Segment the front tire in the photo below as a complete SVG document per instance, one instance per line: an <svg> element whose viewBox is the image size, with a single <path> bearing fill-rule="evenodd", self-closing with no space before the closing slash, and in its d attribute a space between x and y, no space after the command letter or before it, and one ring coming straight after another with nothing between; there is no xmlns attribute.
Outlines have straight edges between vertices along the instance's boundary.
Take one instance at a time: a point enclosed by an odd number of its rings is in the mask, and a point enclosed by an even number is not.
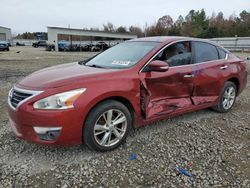
<svg viewBox="0 0 250 188"><path fill-rule="evenodd" d="M97 105L89 114L85 122L83 133L83 138L84 142L91 150L102 151L107 151L112 150L116 148L122 144L125 140L132 125L132 118L130 113L126 106L119 102L114 100L107 100Z"/></svg>
<svg viewBox="0 0 250 188"><path fill-rule="evenodd" d="M237 90L236 86L233 82L229 81L227 81L224 86L222 92L221 92L218 105L215 108L214 106L214 110L219 111L217 112L224 113L230 111L230 110L233 106L235 102L236 98Z"/></svg>

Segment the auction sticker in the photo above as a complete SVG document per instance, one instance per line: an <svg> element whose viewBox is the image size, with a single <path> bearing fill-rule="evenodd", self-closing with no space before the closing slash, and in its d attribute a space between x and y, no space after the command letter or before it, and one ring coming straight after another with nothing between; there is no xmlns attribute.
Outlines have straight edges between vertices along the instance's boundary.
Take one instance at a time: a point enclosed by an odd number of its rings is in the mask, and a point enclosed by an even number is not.
<svg viewBox="0 0 250 188"><path fill-rule="evenodd" d="M114 65L118 65L127 66L132 62L128 61L119 61L115 60L111 63Z"/></svg>

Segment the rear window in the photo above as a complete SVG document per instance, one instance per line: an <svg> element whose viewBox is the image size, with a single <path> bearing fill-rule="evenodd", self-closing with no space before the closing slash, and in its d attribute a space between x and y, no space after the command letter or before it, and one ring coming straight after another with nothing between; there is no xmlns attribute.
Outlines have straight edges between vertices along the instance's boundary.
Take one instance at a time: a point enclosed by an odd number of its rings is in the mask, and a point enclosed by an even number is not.
<svg viewBox="0 0 250 188"><path fill-rule="evenodd" d="M217 50L215 46L211 44L203 42L194 42L195 58L195 63L207 62L208 61L217 60L219 59L219 55Z"/></svg>

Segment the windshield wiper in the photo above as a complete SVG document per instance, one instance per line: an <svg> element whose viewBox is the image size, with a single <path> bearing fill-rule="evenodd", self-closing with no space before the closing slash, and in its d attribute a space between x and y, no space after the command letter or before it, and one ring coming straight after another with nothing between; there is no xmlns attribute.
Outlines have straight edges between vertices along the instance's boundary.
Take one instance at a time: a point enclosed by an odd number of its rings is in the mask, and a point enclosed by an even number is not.
<svg viewBox="0 0 250 188"><path fill-rule="evenodd" d="M86 64L86 60L81 60L83 61L79 61L78 64L81 65L85 65Z"/></svg>
<svg viewBox="0 0 250 188"><path fill-rule="evenodd" d="M84 60L79 61L78 63L81 65L86 65L87 62L94 58L98 55L101 53L99 53L91 57Z"/></svg>
<svg viewBox="0 0 250 188"><path fill-rule="evenodd" d="M99 65L93 64L89 65L85 64L85 66L93 67L98 68L106 68L104 67Z"/></svg>

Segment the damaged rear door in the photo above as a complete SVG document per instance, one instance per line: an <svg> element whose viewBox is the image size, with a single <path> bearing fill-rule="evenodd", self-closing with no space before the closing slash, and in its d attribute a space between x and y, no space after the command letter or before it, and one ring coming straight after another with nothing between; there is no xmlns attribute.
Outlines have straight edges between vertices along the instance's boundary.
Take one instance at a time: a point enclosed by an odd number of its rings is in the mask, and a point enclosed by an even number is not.
<svg viewBox="0 0 250 188"><path fill-rule="evenodd" d="M199 105L216 102L219 98L220 93L226 80L225 79L230 73L230 64L226 60L226 52L224 56L220 57L217 49L214 45L207 43L198 41L194 41L192 45L194 49L194 63L196 66L196 70L198 70L197 74L195 78L195 85L193 94L192 99L195 105Z"/></svg>
<svg viewBox="0 0 250 188"><path fill-rule="evenodd" d="M163 50L146 66L142 70L139 74L141 81L141 106L142 112L145 118L152 118L160 115L169 114L192 107L193 105L191 98L194 86L194 75L192 63L192 58L191 47L190 42L183 42L179 43L176 43L174 47L172 45ZM154 64L158 62L163 63L165 62L166 66L169 66L168 70L164 72L158 71L150 70L151 63ZM168 49L172 47L174 49Z"/></svg>

